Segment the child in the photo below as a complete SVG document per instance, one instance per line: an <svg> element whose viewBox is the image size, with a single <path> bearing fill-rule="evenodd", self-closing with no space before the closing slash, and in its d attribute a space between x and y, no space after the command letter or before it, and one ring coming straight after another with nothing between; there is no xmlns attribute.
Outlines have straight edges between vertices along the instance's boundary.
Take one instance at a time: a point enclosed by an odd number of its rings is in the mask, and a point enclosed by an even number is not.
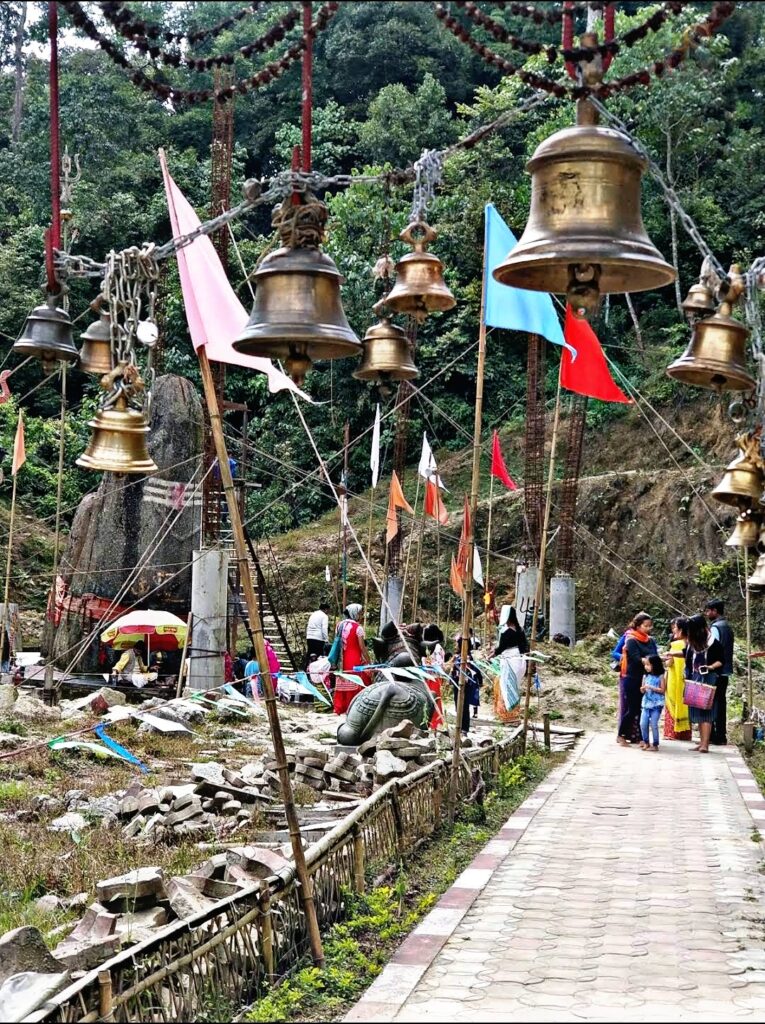
<svg viewBox="0 0 765 1024"><path fill-rule="evenodd" d="M641 749L646 750L658 751L659 743L658 722L665 704L666 677L663 659L656 654L642 659L646 671L641 688L642 696L640 727L642 738ZM649 746L649 722L653 738L653 746Z"/></svg>

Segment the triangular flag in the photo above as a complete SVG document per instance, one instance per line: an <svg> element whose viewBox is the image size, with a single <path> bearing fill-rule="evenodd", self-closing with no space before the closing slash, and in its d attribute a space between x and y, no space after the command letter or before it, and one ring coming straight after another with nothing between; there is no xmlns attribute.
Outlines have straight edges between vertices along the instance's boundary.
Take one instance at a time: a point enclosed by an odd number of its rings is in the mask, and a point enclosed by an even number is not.
<svg viewBox="0 0 765 1024"><path fill-rule="evenodd" d="M562 354L561 377L561 386L576 393L603 401L631 404L631 401L617 385L611 375L597 336L587 321L575 317L569 304L566 308L564 332L567 339L576 349L577 357L574 361L567 350Z"/></svg>
<svg viewBox="0 0 765 1024"><path fill-rule="evenodd" d="M457 564L453 555L451 556L450 578L450 584L454 592L461 598L464 596L464 588L459 570Z"/></svg>
<svg viewBox="0 0 765 1024"><path fill-rule="evenodd" d="M418 472L421 477L427 480L432 480L440 488L446 490L442 481L437 472L437 464L427 438L427 434L424 431L423 438L421 456L418 468Z"/></svg>
<svg viewBox="0 0 765 1024"><path fill-rule="evenodd" d="M386 520L386 543L390 543L394 539L398 532L398 523L396 511L399 507L414 515L413 509L405 499L397 473L394 471L391 478L389 501Z"/></svg>
<svg viewBox="0 0 765 1024"><path fill-rule="evenodd" d="M23 413L20 409L14 443L12 469L12 475L15 476L26 460Z"/></svg>
<svg viewBox="0 0 765 1024"><path fill-rule="evenodd" d="M442 525L447 525L449 520L448 513L442 501L439 489L433 481L429 479L426 481L425 498L425 514L430 516L438 521Z"/></svg>
<svg viewBox="0 0 765 1024"><path fill-rule="evenodd" d="M379 479L380 463L380 446L381 418L380 405L377 403L373 429L370 462L370 467L372 475L372 487L376 488Z"/></svg>
<svg viewBox="0 0 765 1024"><path fill-rule="evenodd" d="M325 581L328 583L332 582L331 581L331 573L329 565L325 565Z"/></svg>
<svg viewBox="0 0 765 1024"><path fill-rule="evenodd" d="M510 490L516 490L517 486L510 476L506 467L502 453L497 429L493 431L492 450L490 475L500 479L503 484Z"/></svg>
<svg viewBox="0 0 765 1024"><path fill-rule="evenodd" d="M474 547L473 560L473 579L480 587L484 588L484 581L482 565L478 548L476 544Z"/></svg>
<svg viewBox="0 0 765 1024"><path fill-rule="evenodd" d="M490 202L485 209L485 243L484 266L485 270L484 297L485 305L484 320L487 326L491 326L541 335L554 344L568 347L556 312L549 294L503 285L493 277L493 270L502 263L517 243L516 237Z"/></svg>
<svg viewBox="0 0 765 1024"><path fill-rule="evenodd" d="M466 495L464 501L463 522L462 531L460 537L456 563L458 571L463 580L467 573L469 555L468 540L468 536L472 534L470 523L471 521L470 508L467 496Z"/></svg>

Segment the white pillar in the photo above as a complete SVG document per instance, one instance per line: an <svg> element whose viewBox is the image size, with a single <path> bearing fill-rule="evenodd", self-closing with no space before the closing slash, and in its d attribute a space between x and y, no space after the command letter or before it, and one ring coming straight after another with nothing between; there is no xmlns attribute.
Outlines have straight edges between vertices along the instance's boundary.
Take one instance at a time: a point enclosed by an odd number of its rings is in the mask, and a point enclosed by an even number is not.
<svg viewBox="0 0 765 1024"><path fill-rule="evenodd" d="M518 565L516 576L516 592L515 603L516 611L521 628L525 629L527 622L530 624L532 618L539 570L537 566ZM541 606L544 608L544 598Z"/></svg>
<svg viewBox="0 0 765 1024"><path fill-rule="evenodd" d="M562 634L570 639L571 647L575 642L576 635L575 620L575 579L569 575L561 575L551 578L550 590L549 638L557 634Z"/></svg>
<svg viewBox="0 0 765 1024"><path fill-rule="evenodd" d="M192 625L187 683L188 690L205 690L221 686L224 681L223 653L226 649L227 633L228 553L217 548L210 548L195 553L192 570L192 595L191 599Z"/></svg>
<svg viewBox="0 0 765 1024"><path fill-rule="evenodd" d="M380 630L391 620L399 622L401 613L403 593L403 580L399 577L388 577L384 585L384 599L382 603L380 618Z"/></svg>

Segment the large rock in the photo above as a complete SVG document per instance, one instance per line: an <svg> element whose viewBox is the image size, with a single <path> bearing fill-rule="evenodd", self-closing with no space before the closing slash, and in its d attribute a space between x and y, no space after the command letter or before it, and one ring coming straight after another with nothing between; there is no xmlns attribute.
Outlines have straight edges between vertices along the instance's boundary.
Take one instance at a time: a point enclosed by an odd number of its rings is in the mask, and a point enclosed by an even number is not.
<svg viewBox="0 0 765 1024"><path fill-rule="evenodd" d="M0 939L0 984L6 982L11 976L23 972L29 972L45 974L59 972L60 966L48 950L41 933L37 928L28 926L15 929L4 934Z"/></svg>
<svg viewBox="0 0 765 1024"><path fill-rule="evenodd" d="M97 902L89 907L68 938L58 945L53 952L53 956L62 964L73 970L89 971L112 956L120 943L120 938L116 931L118 916L109 912Z"/></svg>
<svg viewBox="0 0 765 1024"><path fill-rule="evenodd" d="M379 750L376 755L375 762L375 775L378 782L383 783L393 778L403 776L407 770L407 763L401 759L396 757L389 750Z"/></svg>
<svg viewBox="0 0 765 1024"><path fill-rule="evenodd" d="M178 918L187 918L210 909L214 904L214 900L203 895L199 886L187 878L181 877L170 878L166 883L166 893L172 910Z"/></svg>
<svg viewBox="0 0 765 1024"><path fill-rule="evenodd" d="M147 867L137 869L120 876L98 882L96 888L99 900L106 902L118 899L134 900L150 896L162 898L164 894L164 878L162 869L157 867Z"/></svg>
<svg viewBox="0 0 765 1024"><path fill-rule="evenodd" d="M134 478L105 473L97 491L83 499L74 518L67 547L63 557L56 604L57 625L46 623L42 644L43 651L64 663L68 661L66 652L78 645L123 586L161 533L163 538L119 601L122 606L133 605L162 582L162 608L185 616L190 603L191 563L194 550L200 548L200 493L195 488L203 446L203 412L198 390L190 380L173 375L159 376L154 384L148 451L160 469L154 476ZM98 662L99 642L96 636L78 666L83 671L104 671ZM173 578L166 566L186 562L190 565ZM175 509L181 512L166 533L166 517Z"/></svg>
<svg viewBox="0 0 765 1024"><path fill-rule="evenodd" d="M47 973L23 972L13 976L0 986L0 1020L7 1022L21 1021L41 1006L56 993L64 988L69 979L69 973Z"/></svg>

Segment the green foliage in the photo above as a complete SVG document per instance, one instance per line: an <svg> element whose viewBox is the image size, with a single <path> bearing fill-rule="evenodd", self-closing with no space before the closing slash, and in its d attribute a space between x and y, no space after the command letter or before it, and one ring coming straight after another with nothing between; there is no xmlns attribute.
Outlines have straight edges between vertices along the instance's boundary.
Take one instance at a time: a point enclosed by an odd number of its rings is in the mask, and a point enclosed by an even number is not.
<svg viewBox="0 0 765 1024"><path fill-rule="evenodd" d="M736 578L736 566L734 561L723 560L719 562L698 563L695 581L703 590L710 594L721 592Z"/></svg>

